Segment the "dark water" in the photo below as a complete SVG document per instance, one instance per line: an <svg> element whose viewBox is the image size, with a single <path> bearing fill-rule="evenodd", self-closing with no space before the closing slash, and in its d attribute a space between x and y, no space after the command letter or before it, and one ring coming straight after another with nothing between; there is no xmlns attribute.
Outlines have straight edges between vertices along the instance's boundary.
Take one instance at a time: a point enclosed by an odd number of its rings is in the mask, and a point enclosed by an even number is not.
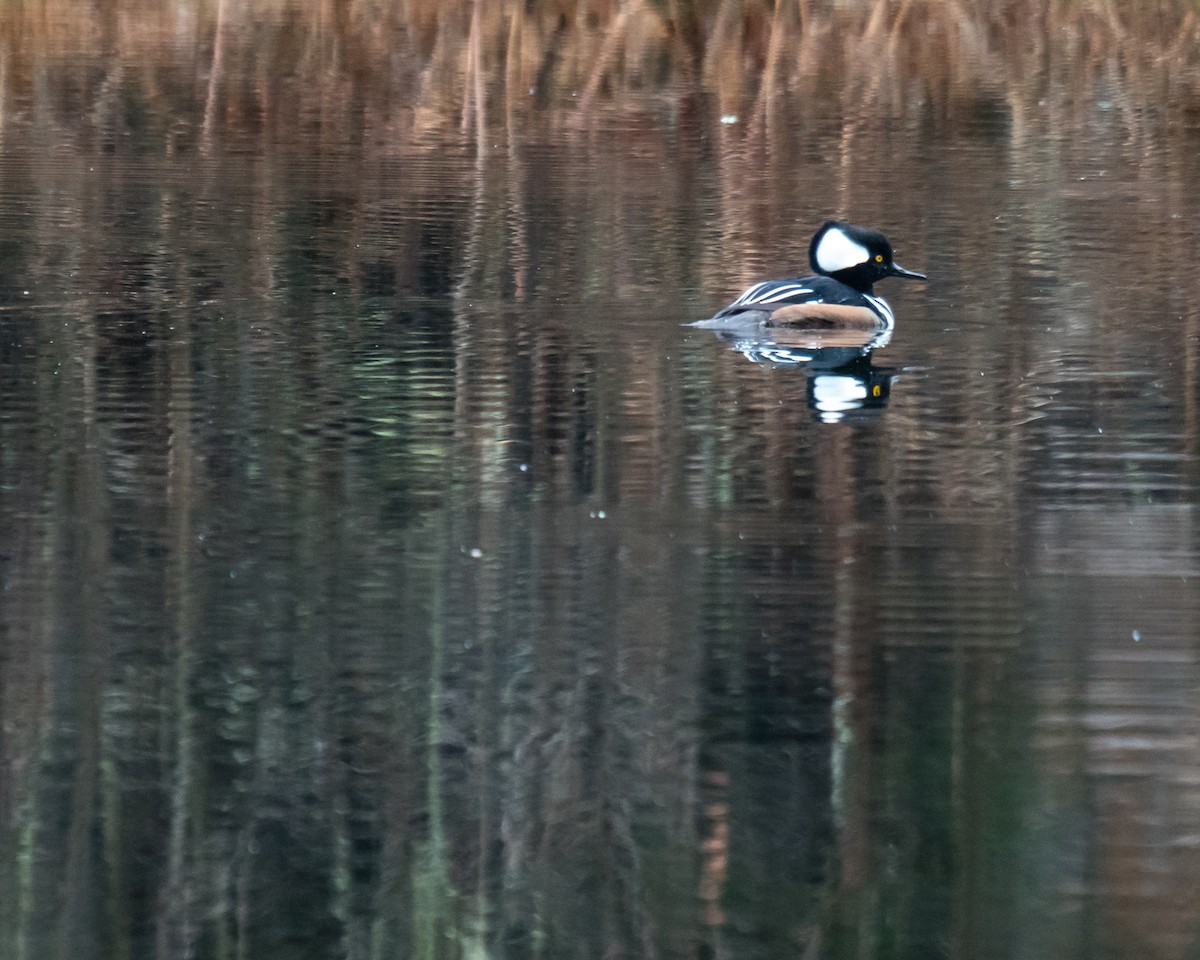
<svg viewBox="0 0 1200 960"><path fill-rule="evenodd" d="M374 20L363 9L280 8L253 25L231 10L51 8L44 23L8 17L0 135L0 955L6 958L879 957L1184 958L1200 956L1200 129L1170 49L1133 35L1125 47L1086 17L1034 40L990 26L929 53L938 21L894 25L892 59L874 59L871 85L771 53L778 35L872 38L868 20L782 21L768 9L723 3L671 34L659 12L633 4L578 20L487 5ZM686 327L754 280L802 268L812 228L832 214L880 227L930 283L882 285L899 318L892 341L851 363L789 363L812 345L734 342ZM722 72L735 32L748 73Z"/></svg>

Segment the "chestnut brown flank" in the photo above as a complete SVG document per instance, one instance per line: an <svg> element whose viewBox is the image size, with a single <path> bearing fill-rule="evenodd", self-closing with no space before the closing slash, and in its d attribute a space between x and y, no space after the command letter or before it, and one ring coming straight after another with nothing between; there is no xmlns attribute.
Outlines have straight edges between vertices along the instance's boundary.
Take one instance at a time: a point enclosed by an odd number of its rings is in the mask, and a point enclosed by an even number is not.
<svg viewBox="0 0 1200 960"><path fill-rule="evenodd" d="M805 324L812 325L827 325L831 327L869 330L882 329L884 324L879 316L866 307L820 303L790 304L775 310L770 316L767 322L772 326Z"/></svg>

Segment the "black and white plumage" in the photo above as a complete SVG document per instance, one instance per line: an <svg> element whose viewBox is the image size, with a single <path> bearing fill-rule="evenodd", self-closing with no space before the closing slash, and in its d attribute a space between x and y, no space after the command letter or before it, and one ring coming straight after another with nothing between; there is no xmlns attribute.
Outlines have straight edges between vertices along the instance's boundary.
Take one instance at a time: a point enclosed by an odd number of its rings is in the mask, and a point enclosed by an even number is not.
<svg viewBox="0 0 1200 960"><path fill-rule="evenodd" d="M824 329L890 330L895 324L894 314L885 300L873 293L873 283L890 276L924 280L924 275L904 268L895 263L892 246L884 235L875 230L838 221L827 221L815 234L810 244L809 261L816 275L763 281L752 286L708 320L694 324L701 327L748 326L799 326Z"/></svg>
<svg viewBox="0 0 1200 960"><path fill-rule="evenodd" d="M796 305L825 304L865 308L875 312L882 328L891 328L894 324L894 314L886 300L871 293L859 291L828 276L810 276L806 277L763 281L751 287L713 318L734 317L747 312L766 312L770 314L785 306Z"/></svg>

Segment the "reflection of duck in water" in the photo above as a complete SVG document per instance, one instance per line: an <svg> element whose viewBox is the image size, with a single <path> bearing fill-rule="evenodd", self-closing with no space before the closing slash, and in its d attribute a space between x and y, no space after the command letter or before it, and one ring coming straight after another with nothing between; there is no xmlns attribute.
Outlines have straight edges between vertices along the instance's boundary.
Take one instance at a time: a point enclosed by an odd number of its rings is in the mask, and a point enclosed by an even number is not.
<svg viewBox="0 0 1200 960"><path fill-rule="evenodd" d="M808 378L806 394L808 407L816 413L818 419L829 422L842 420L858 411L880 410L887 405L896 368L875 367L869 358L872 351L887 344L891 336L890 329L879 333L818 331L812 332L780 327L755 331L713 330L717 337L754 362L774 366L791 366L803 369Z"/></svg>
<svg viewBox="0 0 1200 960"><path fill-rule="evenodd" d="M896 376L895 368L882 368L873 366L870 359L870 351L845 351L848 355L838 356L839 348L829 348L824 357L816 357L808 364L807 405L824 422L836 422L851 416L862 416L858 411L878 411L887 406L891 385Z"/></svg>
<svg viewBox="0 0 1200 960"><path fill-rule="evenodd" d="M894 314L884 299L873 294L873 283L890 276L924 280L924 275L906 269L895 263L891 243L876 230L839 221L826 221L812 239L809 251L810 264L816 275L812 276L764 281L752 286L732 303L707 320L697 322L694 326L718 329L778 328L783 326L814 331L890 331L894 325Z"/></svg>

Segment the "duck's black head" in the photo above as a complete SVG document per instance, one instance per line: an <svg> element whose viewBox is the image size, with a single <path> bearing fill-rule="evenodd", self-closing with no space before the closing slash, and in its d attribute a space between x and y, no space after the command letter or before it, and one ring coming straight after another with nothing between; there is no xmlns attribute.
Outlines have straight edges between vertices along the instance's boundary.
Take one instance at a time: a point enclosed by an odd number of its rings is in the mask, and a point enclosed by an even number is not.
<svg viewBox="0 0 1200 960"><path fill-rule="evenodd" d="M890 276L926 280L924 275L904 268L894 262L892 246L885 236L874 229L831 220L824 223L814 236L810 245L809 258L812 269L818 274L829 276L861 292L870 293L875 282Z"/></svg>

